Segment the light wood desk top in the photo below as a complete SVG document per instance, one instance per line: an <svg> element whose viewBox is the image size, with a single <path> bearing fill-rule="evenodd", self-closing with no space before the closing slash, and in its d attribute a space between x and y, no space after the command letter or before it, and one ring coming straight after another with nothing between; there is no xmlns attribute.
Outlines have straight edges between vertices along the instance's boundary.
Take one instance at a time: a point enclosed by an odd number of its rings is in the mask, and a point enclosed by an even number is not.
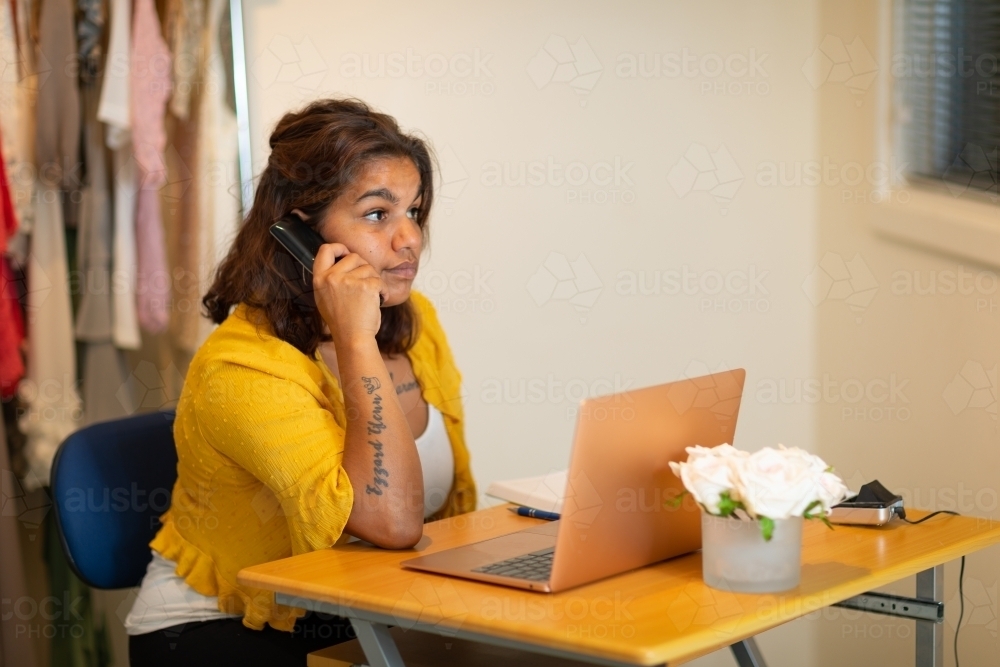
<svg viewBox="0 0 1000 667"><path fill-rule="evenodd" d="M804 522L801 586L785 593L753 595L728 593L707 587L701 579L701 553L694 553L557 594L537 593L404 569L398 563L412 557L505 534L535 524L540 520L516 516L504 505L425 525L424 537L414 550L388 551L354 543L243 569L237 579L243 584L309 599L390 616L403 628L412 620L446 629L513 639L551 648L581 652L616 661L640 665L670 664L690 660L814 611L1000 542L1000 521L942 515L916 526L895 520L885 527L836 526L832 531L816 520ZM911 521L925 513L909 510Z"/></svg>

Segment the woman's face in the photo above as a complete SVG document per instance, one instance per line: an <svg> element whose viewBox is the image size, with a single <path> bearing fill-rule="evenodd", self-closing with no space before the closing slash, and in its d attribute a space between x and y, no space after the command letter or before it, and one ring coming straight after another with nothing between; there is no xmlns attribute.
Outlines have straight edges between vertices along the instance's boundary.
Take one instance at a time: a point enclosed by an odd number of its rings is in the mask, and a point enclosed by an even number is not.
<svg viewBox="0 0 1000 667"><path fill-rule="evenodd" d="M404 302L409 298L411 286L417 271L422 248L422 234L417 222L417 214L421 205L419 198L420 178L416 167L410 159L402 157L380 159L369 163L352 185L330 205L325 218L317 229L326 241L344 244L350 251L358 254L378 271L387 288L383 307L395 306Z"/></svg>

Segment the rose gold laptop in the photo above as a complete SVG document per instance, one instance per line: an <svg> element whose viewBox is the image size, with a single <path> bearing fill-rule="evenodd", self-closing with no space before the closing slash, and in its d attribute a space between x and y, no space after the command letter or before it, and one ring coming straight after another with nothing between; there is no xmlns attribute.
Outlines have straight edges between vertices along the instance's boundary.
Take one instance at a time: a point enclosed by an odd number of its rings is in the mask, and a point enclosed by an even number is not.
<svg viewBox="0 0 1000 667"><path fill-rule="evenodd" d="M582 401L579 410L561 519L491 539L403 561L404 567L537 591L558 592L693 551L701 546L700 510L689 497L678 508L664 504L684 489L670 470L667 462L686 460L685 448L694 445L712 446L733 441L745 377L743 368Z"/></svg>

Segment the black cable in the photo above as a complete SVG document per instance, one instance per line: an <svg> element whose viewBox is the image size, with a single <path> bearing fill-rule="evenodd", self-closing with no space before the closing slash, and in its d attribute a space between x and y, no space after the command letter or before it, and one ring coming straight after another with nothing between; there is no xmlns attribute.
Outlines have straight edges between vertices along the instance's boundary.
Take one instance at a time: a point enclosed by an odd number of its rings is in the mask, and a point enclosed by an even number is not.
<svg viewBox="0 0 1000 667"><path fill-rule="evenodd" d="M964 614L964 593L963 586L965 563L966 558L962 556L961 560L959 580L960 609L960 613L954 636L954 654L956 667L959 667L958 641L959 637L959 632Z"/></svg>
<svg viewBox="0 0 1000 667"><path fill-rule="evenodd" d="M906 518L904 509L900 507L896 509L895 514L902 520L912 525L916 525L928 520L938 515L943 514L958 516L961 516L957 512L945 510L937 511L931 513L917 520L913 521Z"/></svg>
<svg viewBox="0 0 1000 667"><path fill-rule="evenodd" d="M955 630L953 647L955 660L955 666L959 667L958 643L960 627L964 616L964 580L965 556L962 556L961 561L959 579L960 613L958 621ZM941 514L960 516L958 512L943 510L933 512L913 522L905 517L905 510L901 507L895 508L895 513L900 519L909 524L914 525L919 524Z"/></svg>

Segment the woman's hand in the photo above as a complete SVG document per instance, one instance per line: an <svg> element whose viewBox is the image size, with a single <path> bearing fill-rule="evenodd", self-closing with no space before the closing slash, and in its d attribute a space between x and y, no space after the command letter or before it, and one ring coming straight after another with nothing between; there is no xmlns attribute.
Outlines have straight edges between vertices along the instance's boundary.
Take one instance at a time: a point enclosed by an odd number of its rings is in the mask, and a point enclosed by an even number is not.
<svg viewBox="0 0 1000 667"><path fill-rule="evenodd" d="M380 294L385 293L386 287L377 270L356 253L352 253L345 245L338 243L328 243L321 246L317 253L313 268L313 284L315 300L321 316L330 330L336 346L362 339L373 340L381 325Z"/></svg>

